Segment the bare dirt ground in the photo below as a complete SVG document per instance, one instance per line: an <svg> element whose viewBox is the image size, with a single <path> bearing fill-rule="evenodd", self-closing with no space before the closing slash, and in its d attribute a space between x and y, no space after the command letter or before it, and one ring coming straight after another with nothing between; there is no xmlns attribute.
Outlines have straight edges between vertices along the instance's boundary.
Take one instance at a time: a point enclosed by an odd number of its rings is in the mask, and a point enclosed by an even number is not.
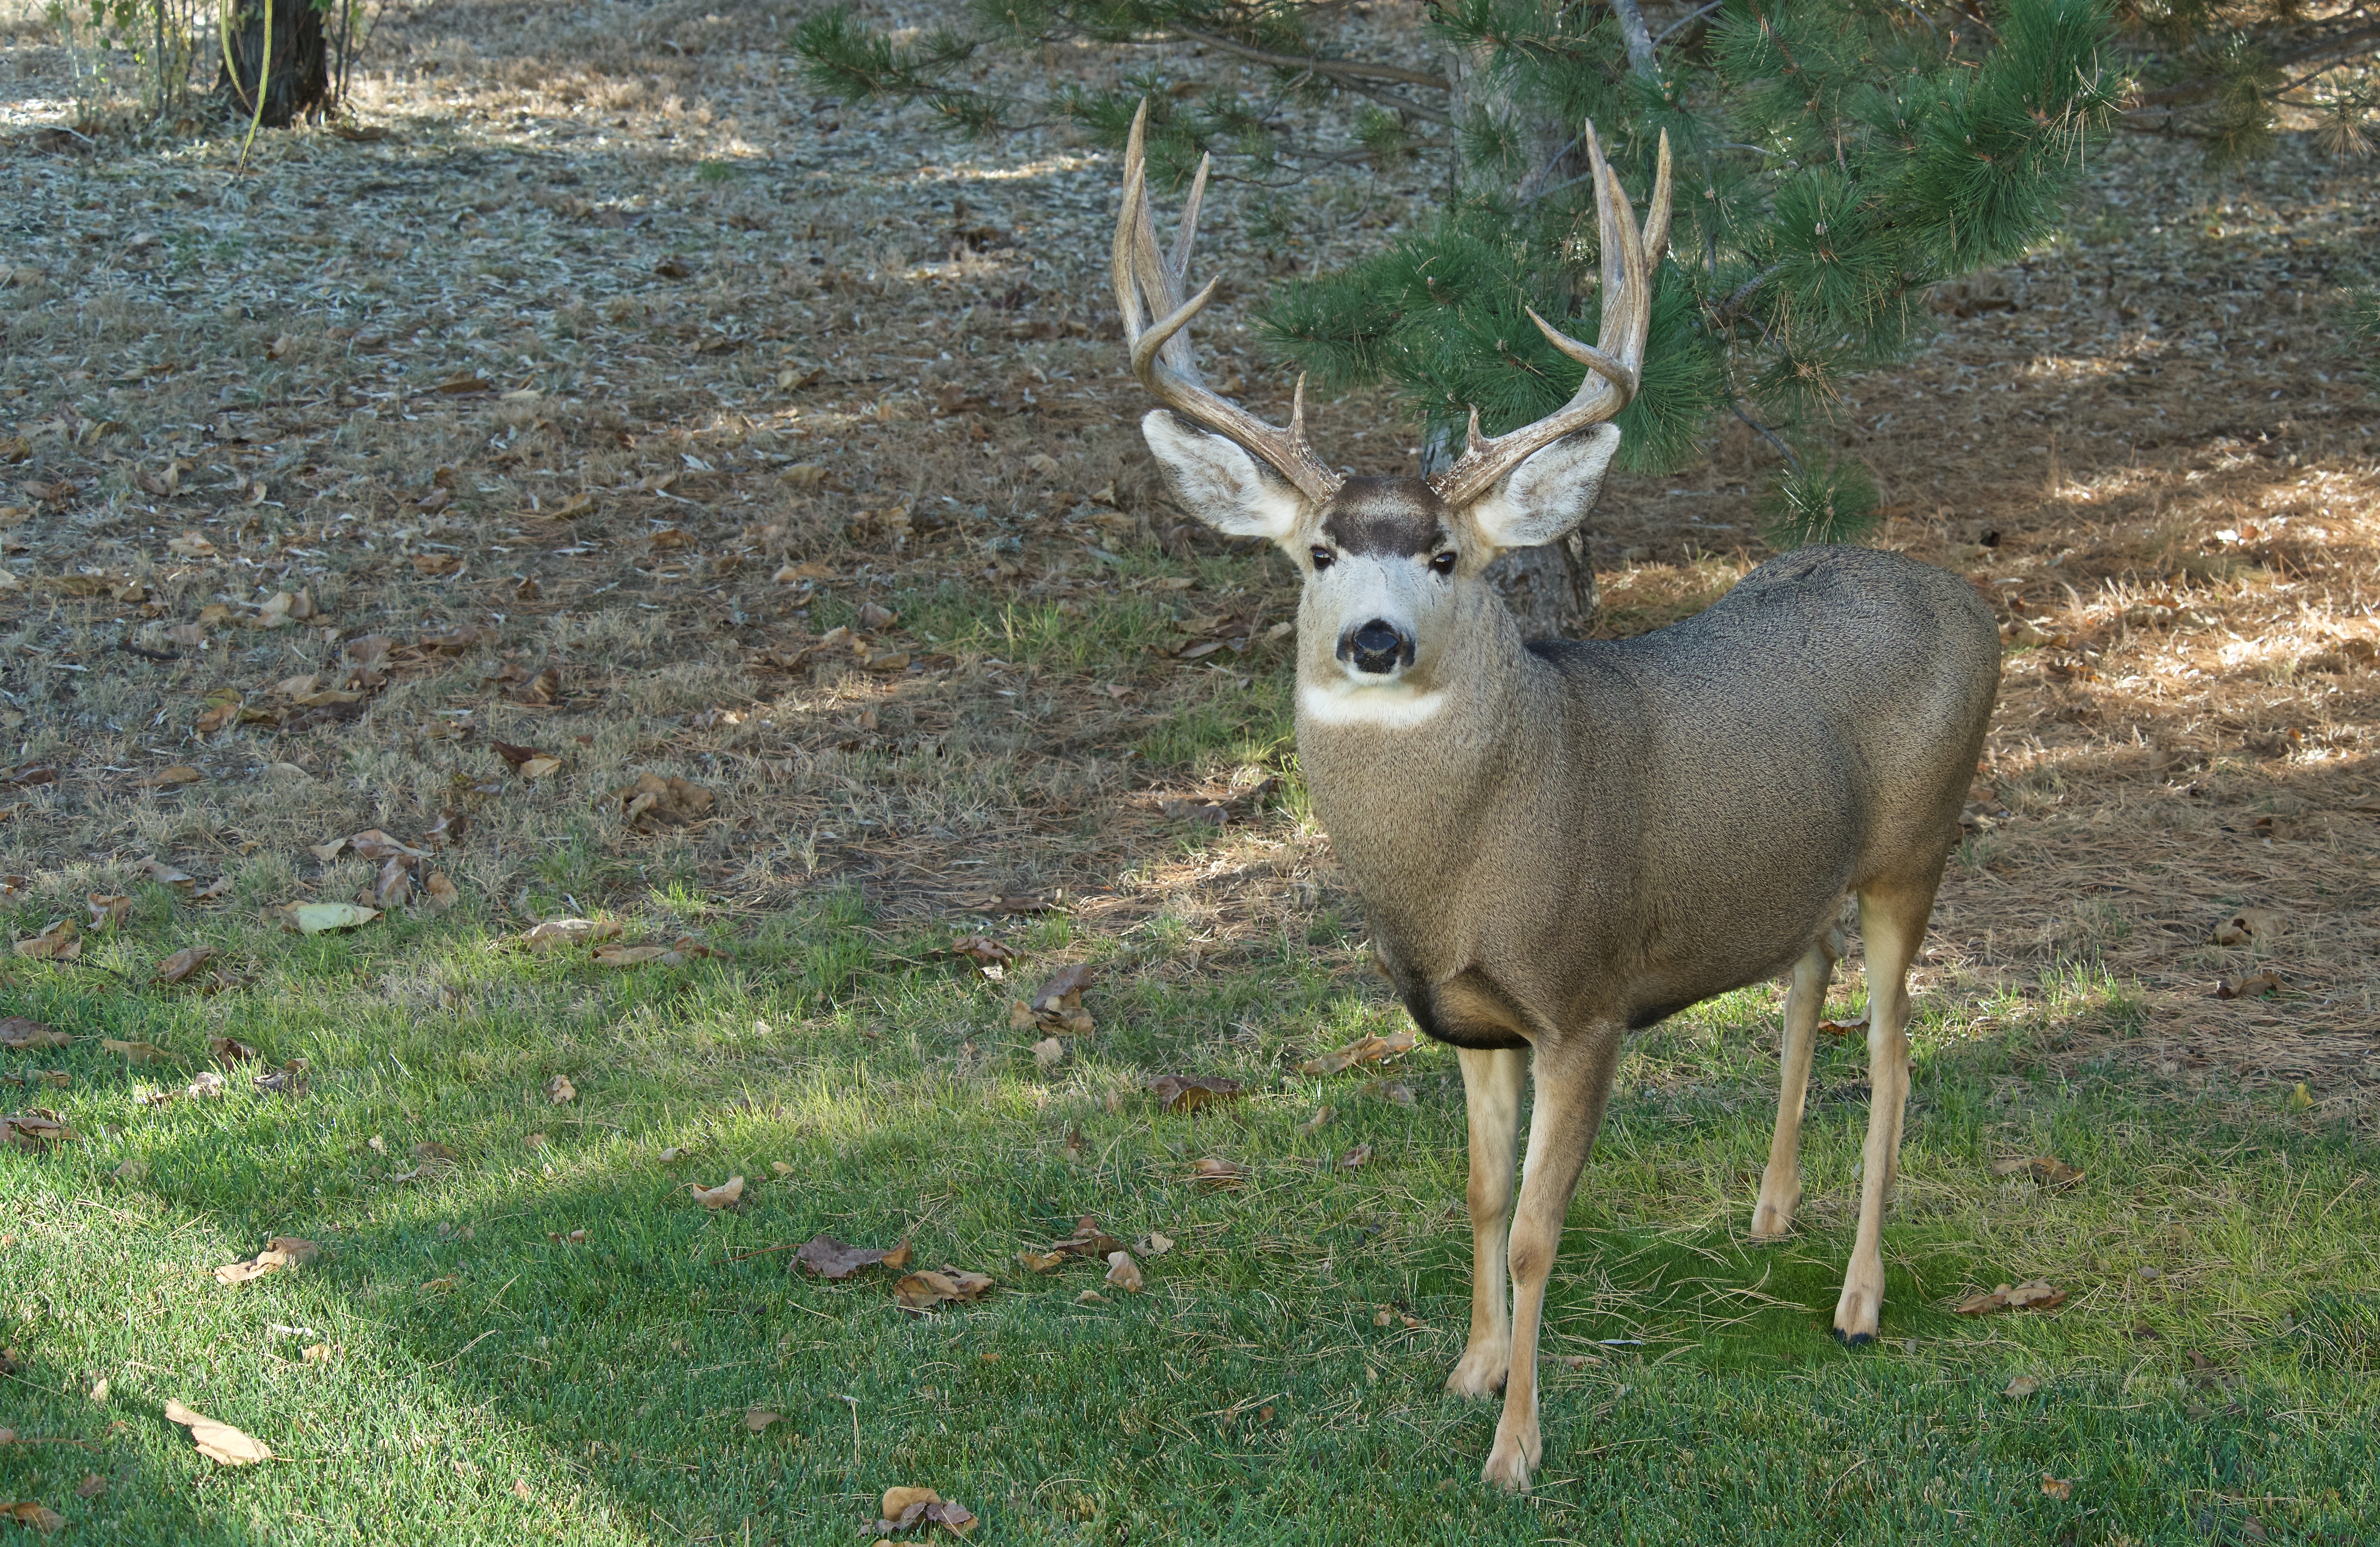
<svg viewBox="0 0 2380 1547"><path fill-rule="evenodd" d="M787 16L758 6L547 8L462 0L383 13L348 135L316 128L262 136L244 172L233 136L77 136L69 53L24 16L0 29L0 515L7 551L0 588L0 855L23 932L140 881L147 859L231 881L225 907L351 895L370 868L307 847L366 825L418 835L449 810L473 822L452 868L476 907L520 914L537 895L632 910L677 886L756 914L813 889L856 885L890 919L964 920L1000 897L1058 902L1091 931L1178 920L1192 968L1346 909L1322 834L1260 783L1286 766L1287 566L1192 531L1151 479L1103 285L1115 165L1059 133L974 148L930 137L916 121L814 100L776 45ZM2141 997L2121 1045L2078 1037L2063 1057L2137 1056L2177 1082L2277 1093L2303 1079L2321 1106L2367 1121L2379 1066L2380 407L2336 345L2335 296L2380 242L2373 174L2287 138L2279 158L2216 182L2180 146L2126 139L2096 153L2069 237L1940 297L1941 335L1916 359L1856 384L1835 429L1878 469L1891 504L1880 541L1968 573L1999 607L2012 648L1968 843L1945 883L1925 986L1979 1004L2040 996L2044 977L2096 964ZM1609 490L1594 532L1609 633L1659 626L1709 602L1764 554L1751 520L1764 455L1738 430L1678 475ZM1289 389L1239 320L1269 279L1365 251L1428 210L1423 175L1221 192L1203 246L1228 283L1203 347L1254 407L1279 415ZM1411 458L1410 427L1352 399L1319 408L1325 452L1380 469ZM631 821L617 791L646 773L696 780L718 804L680 825ZM1113 79L1124 60L1089 49L995 67ZM524 783L495 744L550 753L560 768ZM1220 831L1165 811L1167 799L1225 803ZM2241 907L2269 909L2242 944L2213 936ZM2265 968L2277 992L2216 997ZM1408 27L1385 8L1351 28Z"/></svg>

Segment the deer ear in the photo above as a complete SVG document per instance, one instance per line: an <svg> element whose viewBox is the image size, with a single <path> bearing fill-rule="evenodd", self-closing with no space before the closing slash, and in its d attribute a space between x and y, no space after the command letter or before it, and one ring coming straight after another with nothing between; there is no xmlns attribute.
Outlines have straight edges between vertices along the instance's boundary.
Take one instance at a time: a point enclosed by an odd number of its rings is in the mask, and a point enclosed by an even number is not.
<svg viewBox="0 0 2380 1547"><path fill-rule="evenodd" d="M1195 517L1225 533L1288 544L1305 511L1297 492L1232 441L1189 425L1166 409L1155 409L1141 421L1144 435L1174 494Z"/></svg>
<svg viewBox="0 0 2380 1547"><path fill-rule="evenodd" d="M1605 421L1548 445L1524 459L1468 512L1484 543L1500 551L1534 546L1554 542L1574 529L1596 505L1607 469L1622 438L1617 427Z"/></svg>

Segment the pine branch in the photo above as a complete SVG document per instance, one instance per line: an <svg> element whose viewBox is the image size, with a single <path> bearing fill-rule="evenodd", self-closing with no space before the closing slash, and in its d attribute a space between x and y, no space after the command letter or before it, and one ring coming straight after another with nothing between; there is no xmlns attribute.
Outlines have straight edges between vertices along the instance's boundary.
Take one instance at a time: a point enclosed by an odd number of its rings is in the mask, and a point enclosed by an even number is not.
<svg viewBox="0 0 2380 1547"><path fill-rule="evenodd" d="M2302 46L2295 51L2272 57L2269 62L2276 70L2287 70L2322 60L2325 65L2302 79L2311 79L2359 52L2369 52L2380 47L2380 23ZM2124 110L2129 114L2192 105L2212 99L2223 91L2229 78L2220 73L2209 73L2136 95Z"/></svg>

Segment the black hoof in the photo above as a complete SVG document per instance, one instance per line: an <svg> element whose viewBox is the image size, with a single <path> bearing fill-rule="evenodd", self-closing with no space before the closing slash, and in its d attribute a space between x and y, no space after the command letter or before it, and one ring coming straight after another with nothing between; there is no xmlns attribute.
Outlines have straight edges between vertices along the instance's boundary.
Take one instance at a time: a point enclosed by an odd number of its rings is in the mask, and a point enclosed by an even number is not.
<svg viewBox="0 0 2380 1547"><path fill-rule="evenodd" d="M1848 1347L1859 1347L1876 1341L1875 1334L1848 1334L1839 1328L1834 1328L1831 1333L1835 1339Z"/></svg>

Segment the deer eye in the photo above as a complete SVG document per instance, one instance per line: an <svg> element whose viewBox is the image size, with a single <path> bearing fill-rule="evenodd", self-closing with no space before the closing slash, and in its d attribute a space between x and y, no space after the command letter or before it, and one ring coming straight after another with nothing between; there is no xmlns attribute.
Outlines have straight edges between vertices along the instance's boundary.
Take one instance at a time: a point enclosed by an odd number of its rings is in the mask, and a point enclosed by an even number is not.
<svg viewBox="0 0 2380 1547"><path fill-rule="evenodd" d="M1315 544L1310 550L1310 556L1314 569L1318 572L1328 568L1335 559L1335 554L1329 547Z"/></svg>
<svg viewBox="0 0 2380 1547"><path fill-rule="evenodd" d="M1452 550L1439 552L1429 561L1429 567L1433 573L1442 576L1451 575L1458 561L1458 554Z"/></svg>

